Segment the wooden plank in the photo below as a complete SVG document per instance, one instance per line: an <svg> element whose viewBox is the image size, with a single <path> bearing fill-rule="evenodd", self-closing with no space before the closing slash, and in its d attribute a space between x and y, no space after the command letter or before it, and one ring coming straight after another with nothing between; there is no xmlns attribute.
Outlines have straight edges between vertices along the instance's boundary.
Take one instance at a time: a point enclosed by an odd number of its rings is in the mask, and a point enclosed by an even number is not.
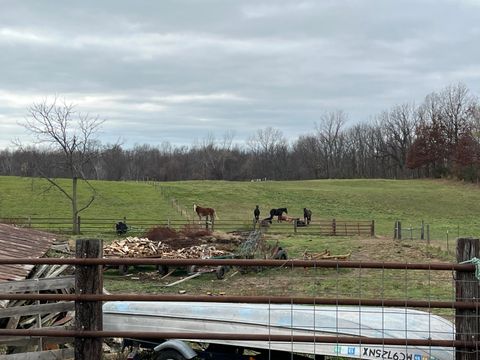
<svg viewBox="0 0 480 360"><path fill-rule="evenodd" d="M27 337L23 336L0 336L0 345L21 346L34 345L38 345L38 336L31 336ZM67 337L52 337L46 336L48 337L43 337L45 343L58 344L72 343L74 339ZM65 330L70 329L70 327L62 326L54 326L47 329L56 330Z"/></svg>
<svg viewBox="0 0 480 360"><path fill-rule="evenodd" d="M0 355L0 360L60 360L73 359L74 355L74 349L59 349L57 350L52 350L36 352L30 352L22 353L7 355Z"/></svg>
<svg viewBox="0 0 480 360"><path fill-rule="evenodd" d="M66 277L47 278L27 280L0 282L0 292L4 293L21 292L29 292L49 290L54 290L68 288L74 288L75 284L75 276L64 276Z"/></svg>
<svg viewBox="0 0 480 360"><path fill-rule="evenodd" d="M201 275L202 274L201 272L197 272L187 277L169 284L165 285L165 287L170 287L181 283L186 281L197 277Z"/></svg>
<svg viewBox="0 0 480 360"><path fill-rule="evenodd" d="M22 316L42 314L53 313L57 313L71 311L75 308L74 302L59 302L57 303L51 303L35 305L22 306L12 307L4 309L0 309L0 318L7 318L15 316Z"/></svg>

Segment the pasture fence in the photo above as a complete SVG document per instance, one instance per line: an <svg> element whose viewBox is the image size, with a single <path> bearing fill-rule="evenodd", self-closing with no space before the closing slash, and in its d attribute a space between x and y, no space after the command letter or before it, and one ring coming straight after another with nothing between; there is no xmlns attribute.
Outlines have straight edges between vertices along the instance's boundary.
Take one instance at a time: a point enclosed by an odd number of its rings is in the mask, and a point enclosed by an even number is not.
<svg viewBox="0 0 480 360"><path fill-rule="evenodd" d="M102 234L115 233L115 225L119 220L126 222L129 229L128 233L138 235L154 227L162 226L178 230L190 227L203 227L212 231L216 230L225 232L250 231L260 228L262 224L254 221L233 219L211 220L189 220L173 218L162 219L146 218L129 218L125 216L121 219L107 218L93 218L79 217L78 222L81 234ZM299 226L297 221L285 222L278 222L274 218L271 224L267 223L263 230L273 234L294 234L336 236L375 236L375 220L353 220L319 219L306 226ZM52 232L71 233L71 218L22 217L0 218L0 222L23 227L29 227Z"/></svg>
<svg viewBox="0 0 480 360"><path fill-rule="evenodd" d="M75 265L75 294L9 293L0 293L0 300L36 300L44 302L73 301L75 305L75 329L0 329L0 338L12 336L33 337L54 337L74 339L75 360L102 359L102 341L106 337L149 339L251 340L322 343L333 344L337 350L346 343L353 350L353 354L361 354L367 344L380 346L399 345L405 349L401 354L404 359L417 359L415 354L409 351L408 346L423 346L427 352L432 351L437 347L446 347L454 349L456 360L471 360L480 358L479 307L480 290L479 281L475 276L476 266L470 263L474 259L480 257L480 244L478 239L457 239L457 263L410 263L315 260L310 261L302 260L205 259L113 258L103 258L101 240L93 239L76 240L76 258L0 258L0 265L42 265ZM277 335L269 333L224 333L172 332L168 329L159 329L153 332L137 332L127 329L120 331L103 331L102 314L102 303L106 301L144 301L215 302L285 304L342 305L354 305L360 307L380 306L385 307L424 308L428 312L437 309L449 309L454 311L455 331L444 335L449 339L433 339L426 335L422 338L409 338L405 328L405 338L400 338L336 335L331 336L319 335ZM448 301L433 300L429 298L424 300L398 299L386 299L381 296L375 299L355 298L327 298L316 295L307 297L279 296L206 296L155 294L103 294L103 272L102 267L107 265L148 265L187 266L191 265L204 266L252 266L273 267L287 270L295 268L325 269L378 270L384 271L387 269L405 272L405 280L408 272L418 271L439 272L447 271L455 274L454 289L455 297Z"/></svg>
<svg viewBox="0 0 480 360"><path fill-rule="evenodd" d="M425 240L430 241L430 224L425 224L423 219L420 224L416 226L409 224L409 227L402 227L402 222L397 220L394 225L394 230L393 239L398 240L402 240L402 238L413 240ZM447 232L448 235L448 229ZM457 236L460 237L460 235Z"/></svg>

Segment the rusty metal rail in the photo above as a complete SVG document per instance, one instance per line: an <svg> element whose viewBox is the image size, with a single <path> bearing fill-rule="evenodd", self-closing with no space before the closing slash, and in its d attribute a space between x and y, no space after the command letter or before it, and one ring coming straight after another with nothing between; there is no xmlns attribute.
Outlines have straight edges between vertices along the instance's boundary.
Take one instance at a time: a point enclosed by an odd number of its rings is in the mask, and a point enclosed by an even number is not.
<svg viewBox="0 0 480 360"><path fill-rule="evenodd" d="M25 294L0 294L0 300L29 300L52 301L138 301L145 302L154 301L177 302L215 302L238 303L282 304L336 305L369 306L402 307L458 309L467 309L476 310L479 306L477 302L450 301L399 300L383 300L352 298L347 299L333 298L305 297L267 296L215 296L201 295L197 296L189 295L160 295L116 294L86 295L64 294Z"/></svg>
<svg viewBox="0 0 480 360"><path fill-rule="evenodd" d="M10 329L8 330L0 329L0 336L28 336L32 337L39 336L62 337L91 338L107 338L111 337L128 338L171 339L204 340L239 340L295 342L313 342L351 344L393 345L430 346L453 347L457 346L470 347L474 347L478 345L476 341L440 340L424 339L374 338L347 336L283 335L263 334L233 334L217 333L151 332L113 331L90 331L68 330L52 330L34 329L28 330Z"/></svg>
<svg viewBox="0 0 480 360"><path fill-rule="evenodd" d="M204 266L213 266L224 265L245 267L252 266L277 267L294 268L292 267L325 268L344 268L379 269L418 270L434 270L457 271L471 272L475 271L475 266L470 264L438 263L427 263L375 262L324 260L268 260L246 259L172 259L150 258L103 258L99 259L91 258L86 259L72 258L0 258L0 264L18 264L23 265L27 264L40 265L98 265L160 265L183 266L193 265Z"/></svg>

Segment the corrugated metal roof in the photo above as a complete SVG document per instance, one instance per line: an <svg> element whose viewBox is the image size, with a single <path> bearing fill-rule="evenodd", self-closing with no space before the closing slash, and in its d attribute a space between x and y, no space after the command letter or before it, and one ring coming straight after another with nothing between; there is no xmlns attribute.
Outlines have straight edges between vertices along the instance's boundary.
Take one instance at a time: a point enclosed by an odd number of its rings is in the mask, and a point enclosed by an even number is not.
<svg viewBox="0 0 480 360"><path fill-rule="evenodd" d="M41 257L48 251L56 237L55 235L40 231L26 228L20 228L10 225L4 224L0 224L0 257L17 258L37 258ZM32 265L0 265L0 281L15 280L22 280L26 278L34 266Z"/></svg>

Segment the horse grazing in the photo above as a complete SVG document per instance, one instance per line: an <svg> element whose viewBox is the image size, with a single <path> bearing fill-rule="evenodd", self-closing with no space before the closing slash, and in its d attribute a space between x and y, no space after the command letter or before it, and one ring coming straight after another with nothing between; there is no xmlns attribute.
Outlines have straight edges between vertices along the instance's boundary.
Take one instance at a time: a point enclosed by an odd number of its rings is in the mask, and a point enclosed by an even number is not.
<svg viewBox="0 0 480 360"><path fill-rule="evenodd" d="M284 215L282 214L284 213L288 214L287 208L278 208L276 209L271 209L270 212L270 217L273 218L275 216L277 216L278 221L280 221L280 216Z"/></svg>
<svg viewBox="0 0 480 360"><path fill-rule="evenodd" d="M197 214L199 218L200 221L202 217L206 217L206 220L211 220L216 217L217 217L216 214L215 209L211 208L206 208L198 206L195 204L193 204L193 209Z"/></svg>
<svg viewBox="0 0 480 360"><path fill-rule="evenodd" d="M306 208L302 209L304 210L304 221L307 225L310 224L312 215L312 211Z"/></svg>

